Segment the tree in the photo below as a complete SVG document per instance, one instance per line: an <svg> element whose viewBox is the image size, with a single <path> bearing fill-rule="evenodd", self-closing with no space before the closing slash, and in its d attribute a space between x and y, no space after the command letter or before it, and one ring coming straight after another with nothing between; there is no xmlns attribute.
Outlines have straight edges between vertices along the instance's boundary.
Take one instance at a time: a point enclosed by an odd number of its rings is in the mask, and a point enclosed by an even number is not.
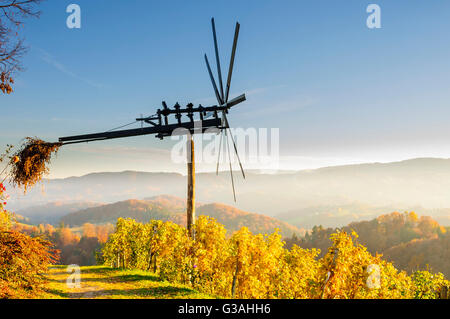
<svg viewBox="0 0 450 319"><path fill-rule="evenodd" d="M32 17L39 17L40 12L37 8L38 4L43 0L0 0L0 89L4 94L9 94L13 91L11 85L14 84L13 76L15 72L23 70L23 68L20 61L26 51L23 39L19 37L19 31L23 26L25 18Z"/></svg>
<svg viewBox="0 0 450 319"><path fill-rule="evenodd" d="M1 202L0 207L0 298L16 298L29 296L43 283L44 279L42 274L46 272L48 265L56 262L58 258L58 252L53 249L53 244L39 237L33 238L11 228L14 222L12 215L4 209L5 201L5 188L0 182L0 198Z"/></svg>

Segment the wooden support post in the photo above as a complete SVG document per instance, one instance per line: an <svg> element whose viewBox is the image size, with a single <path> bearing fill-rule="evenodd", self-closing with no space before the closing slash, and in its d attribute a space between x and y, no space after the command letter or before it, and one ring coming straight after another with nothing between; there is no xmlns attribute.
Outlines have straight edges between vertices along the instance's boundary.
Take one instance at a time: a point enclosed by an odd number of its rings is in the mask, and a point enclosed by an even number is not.
<svg viewBox="0 0 450 319"><path fill-rule="evenodd" d="M442 286L440 292L440 297L438 298L443 299L450 299L450 297L449 290L447 286Z"/></svg>
<svg viewBox="0 0 450 319"><path fill-rule="evenodd" d="M195 235L194 233L193 226L195 223L195 167L194 146L193 135L187 135L187 159L188 177L187 200L187 226L188 232L191 237L195 239Z"/></svg>

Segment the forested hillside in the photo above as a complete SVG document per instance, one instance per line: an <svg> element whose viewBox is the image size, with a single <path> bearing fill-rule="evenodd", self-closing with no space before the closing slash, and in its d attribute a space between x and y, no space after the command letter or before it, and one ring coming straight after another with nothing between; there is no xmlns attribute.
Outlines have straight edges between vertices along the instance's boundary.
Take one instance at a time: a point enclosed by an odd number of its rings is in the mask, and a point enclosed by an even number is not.
<svg viewBox="0 0 450 319"><path fill-rule="evenodd" d="M61 220L64 224L72 227L80 226L86 223L98 224L113 223L119 218L132 218L139 222L147 222L152 220L172 221L181 225L186 225L185 200L172 196L165 196L159 196L146 200L127 200L111 204L103 205L86 209L63 216ZM277 227L284 236L290 236L294 234L300 235L304 235L304 230L270 217L254 213L246 212L236 208L223 204L214 203L212 204L198 205L196 209L196 216L207 215L216 218L219 222L224 224L230 234L246 225L253 233L272 233Z"/></svg>
<svg viewBox="0 0 450 319"><path fill-rule="evenodd" d="M358 242L367 247L370 252L383 254L387 260L392 261L398 268L407 270L411 272L419 269L426 269L428 265L431 270L444 273L446 276L450 276L450 233L447 228L441 226L429 216L418 216L415 212L405 213L394 212L390 214L380 216L369 221L355 222L341 229L349 232L354 230L359 235ZM337 229L316 226L302 238L294 237L287 240L288 247L297 244L305 248L319 248L323 251L332 244L329 237Z"/></svg>
<svg viewBox="0 0 450 319"><path fill-rule="evenodd" d="M437 237L416 239L392 247L385 250L383 255L388 260L393 261L397 268L408 270L410 273L418 269L428 269L441 272L448 278L450 277L450 233L448 230L447 233Z"/></svg>
<svg viewBox="0 0 450 319"><path fill-rule="evenodd" d="M285 173L264 174L253 171L248 173L244 182L238 178L236 182L239 209L255 212L274 217L290 223L289 218L283 219L276 215L294 212L293 219L306 213L312 215L317 212L334 213L340 208L357 215L367 212L373 212L372 218L381 213L396 211L415 210L435 218L442 215L441 223L450 226L449 214L450 202L448 194L450 187L450 159L420 158L390 163L374 163L329 167ZM126 171L122 172L103 172L61 179L49 179L43 181L44 197L41 188L30 189L26 196L10 187L11 209L17 211L24 208L54 201L85 200L106 203L112 203L133 198L142 199L163 194L167 194L184 198L187 190L185 176L174 173L158 173ZM229 172L220 172L218 177L215 173L196 173L196 200L206 203L218 202L230 205L235 205L229 190ZM306 225L294 224L295 226L307 228L327 222L329 218L326 214ZM340 227L358 219L352 218L336 219L338 223L328 227ZM352 205L360 206L352 209Z"/></svg>

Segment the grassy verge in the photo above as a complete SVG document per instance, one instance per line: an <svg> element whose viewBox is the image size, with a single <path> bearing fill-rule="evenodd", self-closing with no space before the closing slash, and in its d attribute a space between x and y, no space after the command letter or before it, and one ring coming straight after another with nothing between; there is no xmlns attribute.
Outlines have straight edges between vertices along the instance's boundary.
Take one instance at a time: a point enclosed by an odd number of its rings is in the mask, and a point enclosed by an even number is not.
<svg viewBox="0 0 450 319"><path fill-rule="evenodd" d="M115 299L119 298L134 299L150 298L151 299L169 299L180 298L185 299L214 298L214 297L198 292L186 286L162 281L153 273L139 270L127 270L117 269L101 266L97 266L81 267L81 287L77 288L69 288L66 282L70 274L67 271L67 266L52 266L46 276L48 280L42 292L37 294L36 298L48 299L63 298L90 298Z"/></svg>

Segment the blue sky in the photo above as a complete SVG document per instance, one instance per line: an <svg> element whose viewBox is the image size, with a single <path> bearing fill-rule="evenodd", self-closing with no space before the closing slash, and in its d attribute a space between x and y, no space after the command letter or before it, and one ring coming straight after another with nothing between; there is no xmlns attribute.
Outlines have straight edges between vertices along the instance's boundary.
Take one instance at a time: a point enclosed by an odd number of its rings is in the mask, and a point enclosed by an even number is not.
<svg viewBox="0 0 450 319"><path fill-rule="evenodd" d="M23 34L30 49L23 61L26 70L18 75L14 94L0 97L2 131L0 145L17 144L24 136L38 136L46 140L56 140L59 136L102 131L130 122L139 114L153 114L164 99L170 106L177 102L214 103L213 93L203 60L205 52L214 60L210 22L210 17L215 16L223 67L227 68L235 21L242 23L231 91L232 95L247 93L247 101L230 113L230 122L233 127L280 128L281 169L299 169L350 163L399 160L416 157L450 157L450 128L449 124L450 78L450 1L321 1L160 1L50 0L43 3L41 19L27 21ZM79 175L95 171L143 170L148 171L185 171L184 166L170 163L170 148L176 142L147 136L62 148L52 165L51 177ZM81 6L82 27L78 31L66 27L66 8L71 2ZM381 6L381 29L368 29L366 8L371 2ZM212 168L199 165L199 171Z"/></svg>

